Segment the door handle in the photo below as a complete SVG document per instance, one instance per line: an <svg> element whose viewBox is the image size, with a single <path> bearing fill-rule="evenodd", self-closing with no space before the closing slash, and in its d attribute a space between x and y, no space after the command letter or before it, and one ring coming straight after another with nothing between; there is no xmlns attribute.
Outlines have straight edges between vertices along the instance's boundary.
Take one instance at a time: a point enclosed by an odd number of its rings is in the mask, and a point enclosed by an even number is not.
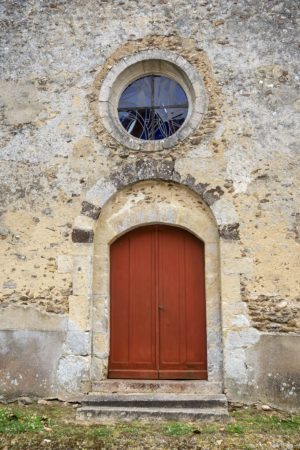
<svg viewBox="0 0 300 450"><path fill-rule="evenodd" d="M160 310L166 309L165 308L165 306L160 304L158 306L159 311Z"/></svg>

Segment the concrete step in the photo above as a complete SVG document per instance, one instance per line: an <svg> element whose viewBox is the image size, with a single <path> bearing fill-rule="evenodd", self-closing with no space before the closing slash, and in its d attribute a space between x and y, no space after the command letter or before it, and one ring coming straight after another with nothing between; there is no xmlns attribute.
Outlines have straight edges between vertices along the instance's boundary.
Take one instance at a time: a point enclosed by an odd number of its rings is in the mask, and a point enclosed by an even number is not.
<svg viewBox="0 0 300 450"><path fill-rule="evenodd" d="M186 421L190 422L194 421L203 420L209 421L216 420L223 420L228 418L228 410L225 408L207 408L203 409L193 408L163 408L126 407L100 407L86 406L78 409L76 415L77 420L82 422L105 423L113 423L117 421L133 421L137 420L152 421Z"/></svg>
<svg viewBox="0 0 300 450"><path fill-rule="evenodd" d="M216 420L228 418L227 400L224 394L211 395L179 394L147 394L143 393L133 394L111 394L91 393L84 398L82 403L82 407L77 410L76 416L79 421L104 422L123 420L135 420L139 419L150 420L184 420L188 421L201 420Z"/></svg>
<svg viewBox="0 0 300 450"><path fill-rule="evenodd" d="M163 393L187 393L195 394L195 393L204 395L209 394L217 394L222 392L222 384L218 382L211 382L204 380L144 380L108 379L93 383L93 391L97 392L106 393L156 393L154 392Z"/></svg>
<svg viewBox="0 0 300 450"><path fill-rule="evenodd" d="M181 408L202 408L227 407L227 401L226 396L222 394L214 395L179 394L161 394L157 393L153 394L146 394L142 393L132 394L104 394L90 393L83 399L82 406L113 406L120 407L118 406L131 407L135 406L138 407L155 407L166 408L170 407Z"/></svg>

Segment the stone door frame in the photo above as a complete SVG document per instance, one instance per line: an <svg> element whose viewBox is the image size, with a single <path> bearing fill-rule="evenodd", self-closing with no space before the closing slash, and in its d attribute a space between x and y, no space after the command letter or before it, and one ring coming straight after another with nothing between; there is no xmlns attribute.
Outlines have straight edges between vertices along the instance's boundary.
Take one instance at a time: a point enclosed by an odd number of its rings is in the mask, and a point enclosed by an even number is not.
<svg viewBox="0 0 300 450"><path fill-rule="evenodd" d="M97 389L97 382L107 379L107 370L109 350L109 245L122 234L135 227L147 224L159 223L182 227L193 233L206 244L206 276L208 359L208 382L217 384L222 389L227 376L232 377L231 363L232 357L239 356L239 365L243 363L243 355L241 333L248 333L249 323L234 326L236 315L246 315L246 306L242 301L240 295L240 283L241 263L246 264L240 255L239 242L235 235L236 230L228 226L221 228L202 195L198 193L198 185L191 188L173 181L156 180L136 180L134 184L117 186L107 183L96 184L88 193L82 205L82 214L76 218L72 234L73 242L73 294L70 298L69 308L69 319L72 329L86 332L90 343L90 352L88 356L90 364L89 380L82 380L84 392ZM156 185L157 191L155 201L148 203L143 196L143 189L150 188L155 190ZM233 334L237 338L233 344Z"/></svg>

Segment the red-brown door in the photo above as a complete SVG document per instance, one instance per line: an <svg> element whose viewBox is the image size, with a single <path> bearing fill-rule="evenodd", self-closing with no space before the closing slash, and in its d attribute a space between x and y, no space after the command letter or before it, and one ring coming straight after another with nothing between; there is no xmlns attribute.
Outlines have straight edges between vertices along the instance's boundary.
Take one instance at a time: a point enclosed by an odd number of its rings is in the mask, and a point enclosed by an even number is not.
<svg viewBox="0 0 300 450"><path fill-rule="evenodd" d="M156 379L207 379L206 335L204 267L204 246L202 242L184 229L163 225L152 225L135 229L125 234L111 245L111 289L109 378Z"/></svg>

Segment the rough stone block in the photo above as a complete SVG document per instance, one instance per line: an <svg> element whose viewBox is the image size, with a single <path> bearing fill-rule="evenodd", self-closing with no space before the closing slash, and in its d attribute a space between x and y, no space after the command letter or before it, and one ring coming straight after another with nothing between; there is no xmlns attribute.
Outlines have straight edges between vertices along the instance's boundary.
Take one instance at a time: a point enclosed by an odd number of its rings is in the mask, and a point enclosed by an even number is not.
<svg viewBox="0 0 300 450"><path fill-rule="evenodd" d="M94 238L94 232L91 230L85 230L74 228L72 231L72 241L76 243L89 243L93 242Z"/></svg>

